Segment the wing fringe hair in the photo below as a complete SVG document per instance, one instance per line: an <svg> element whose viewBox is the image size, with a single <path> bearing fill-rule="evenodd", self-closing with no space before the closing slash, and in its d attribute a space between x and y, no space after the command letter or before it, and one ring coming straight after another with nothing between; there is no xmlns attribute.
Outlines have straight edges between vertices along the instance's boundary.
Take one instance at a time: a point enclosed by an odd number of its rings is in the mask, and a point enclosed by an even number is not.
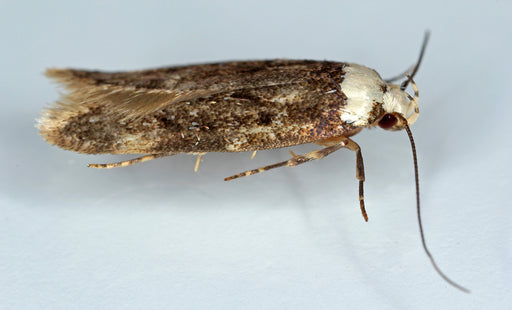
<svg viewBox="0 0 512 310"><path fill-rule="evenodd" d="M137 88L133 86L123 86L101 83L92 78L77 77L76 70L64 69L57 69L53 68L46 71L46 76L62 84L69 93L63 95L60 102L55 106L56 110L69 109L81 111L85 107L103 105L108 107L106 112L115 116L119 115L126 119L131 119L138 118L158 110L167 105L175 103L194 99L198 97L212 95L218 91L212 90L187 90L157 89Z"/></svg>
<svg viewBox="0 0 512 310"><path fill-rule="evenodd" d="M61 127L72 117L85 112L94 107L103 107L105 115L119 121L127 121L139 119L168 105L180 102L192 100L198 97L212 95L218 91L212 90L182 90L137 88L133 86L107 84L91 77L86 77L77 74L84 71L68 69L51 68L44 72L46 76L61 84L67 92L61 93L61 98L43 111L37 125L43 138L51 142L52 132Z"/></svg>

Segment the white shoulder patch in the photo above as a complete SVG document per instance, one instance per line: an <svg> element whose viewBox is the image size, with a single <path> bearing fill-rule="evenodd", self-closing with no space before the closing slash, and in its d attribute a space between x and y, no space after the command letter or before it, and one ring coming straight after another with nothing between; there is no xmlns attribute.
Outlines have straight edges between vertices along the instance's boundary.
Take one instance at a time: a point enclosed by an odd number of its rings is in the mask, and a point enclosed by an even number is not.
<svg viewBox="0 0 512 310"><path fill-rule="evenodd" d="M375 102L383 103L383 96L384 94L381 87L386 84L375 71L366 67L359 65L350 63L345 66L344 69L345 74L342 82L340 85L343 92L347 98L346 104L343 108L341 116L341 120L356 126L361 126L368 125L368 121Z"/></svg>

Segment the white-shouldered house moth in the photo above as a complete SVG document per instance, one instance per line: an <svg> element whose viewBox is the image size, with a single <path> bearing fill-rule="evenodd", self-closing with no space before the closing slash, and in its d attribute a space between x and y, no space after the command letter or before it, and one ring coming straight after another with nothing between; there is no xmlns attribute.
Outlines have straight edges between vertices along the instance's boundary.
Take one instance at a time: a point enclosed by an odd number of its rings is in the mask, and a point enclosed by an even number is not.
<svg viewBox="0 0 512 310"><path fill-rule="evenodd" d="M199 155L196 168L202 155L209 152L245 152L287 147L312 142L325 148L302 155L293 155L290 160L237 174L227 178L229 180L284 166L292 167L312 160L321 159L343 147L355 151L360 206L364 219L368 220L364 206L363 183L365 179L361 148L350 138L365 128L376 127L394 131L405 129L409 136L413 150L416 180L418 217L423 246L435 269L447 282L463 291L467 290L446 277L436 265L425 244L419 209L419 193L416 151L409 126L419 117L419 93L413 78L420 64L429 36L427 31L419 59L410 76L406 73L389 80L383 80L375 70L352 63L325 61L297 60L243 61L172 67L130 72L107 72L66 69L48 69L46 75L64 85L67 92L58 102L43 111L38 127L40 135L48 142L64 149L89 154L148 154L141 157L117 163L88 165L95 168L121 167L162 157L183 153ZM405 91L410 82L414 91L413 97ZM391 83L405 76L401 85Z"/></svg>

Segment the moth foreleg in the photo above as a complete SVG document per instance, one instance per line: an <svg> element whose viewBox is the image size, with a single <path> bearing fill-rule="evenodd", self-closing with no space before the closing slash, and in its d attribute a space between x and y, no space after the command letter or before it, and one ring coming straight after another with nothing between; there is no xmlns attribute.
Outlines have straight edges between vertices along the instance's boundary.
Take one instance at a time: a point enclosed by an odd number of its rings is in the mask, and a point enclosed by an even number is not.
<svg viewBox="0 0 512 310"><path fill-rule="evenodd" d="M176 154L169 154L163 153L165 154L153 154L147 155L133 159L114 163L100 164L89 164L88 167L103 169L109 169L119 167L125 167L130 165L144 162L163 157L175 155Z"/></svg>
<svg viewBox="0 0 512 310"><path fill-rule="evenodd" d="M364 196L364 186L365 176L363 159L361 149L358 144L349 138L343 137L336 137L333 138L317 141L316 144L327 146L332 145L336 143L344 143L344 147L356 152L356 177L359 181L359 195L360 207L363 218L368 222L368 217L365 209Z"/></svg>
<svg viewBox="0 0 512 310"><path fill-rule="evenodd" d="M365 220L368 221L368 217L365 209L363 185L365 180L364 166L361 149L358 144L351 140L347 138L348 142L346 146L351 150L356 152L356 177L359 181L359 196L360 206L361 212Z"/></svg>
<svg viewBox="0 0 512 310"><path fill-rule="evenodd" d="M295 155L292 159L278 163L266 166L251 170L246 171L232 176L225 178L225 181L227 181L245 176L253 175L254 174L272 169L285 166L288 167L293 167L298 165L312 160L321 159L325 157L335 151L345 146L343 142L320 150L316 150L303 155Z"/></svg>

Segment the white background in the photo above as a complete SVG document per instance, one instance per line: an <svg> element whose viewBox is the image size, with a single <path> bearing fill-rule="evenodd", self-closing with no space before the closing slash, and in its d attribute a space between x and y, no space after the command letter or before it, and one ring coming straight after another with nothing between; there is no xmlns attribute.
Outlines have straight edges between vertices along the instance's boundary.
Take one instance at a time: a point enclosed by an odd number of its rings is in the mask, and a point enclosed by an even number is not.
<svg viewBox="0 0 512 310"><path fill-rule="evenodd" d="M512 5L507 1L374 1L190 1L179 3L172 1L0 1L0 85L1 93L0 134L0 309L457 309L508 309L512 303L511 154L511 21ZM58 88L41 74L49 66L123 70L221 60L287 58L350 61L373 67L384 77L395 76L415 62L425 28L432 30L431 42L416 80L421 92L420 117L412 128L418 147L424 223L427 241L441 268L452 278L473 291L467 295L446 284L434 271L421 247L416 218L411 152L405 132L366 130L353 138L362 146L366 167L366 199L370 222L363 222L358 205L354 153L342 150L325 159L292 169L284 168L230 182L222 181L228 175L290 158L287 150L260 151L252 162L249 154L206 154L197 173L193 173L194 156L180 155L126 168L101 171L87 168L85 164L117 161L134 156L88 156L61 150L42 141L33 125L42 108L58 98ZM303 146L292 149L299 154L314 147Z"/></svg>

